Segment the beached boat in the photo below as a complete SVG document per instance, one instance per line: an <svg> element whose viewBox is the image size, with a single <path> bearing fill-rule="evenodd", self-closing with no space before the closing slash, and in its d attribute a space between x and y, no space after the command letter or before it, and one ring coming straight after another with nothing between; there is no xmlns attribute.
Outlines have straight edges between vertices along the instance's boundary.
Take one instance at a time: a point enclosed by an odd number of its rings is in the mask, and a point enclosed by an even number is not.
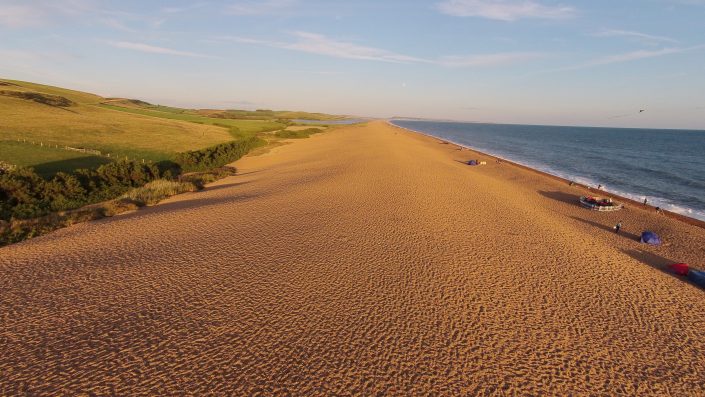
<svg viewBox="0 0 705 397"><path fill-rule="evenodd" d="M580 204L584 207L592 210L601 211L614 211L619 210L623 208L623 204L619 204L614 202L609 198L604 198L588 196L580 196Z"/></svg>

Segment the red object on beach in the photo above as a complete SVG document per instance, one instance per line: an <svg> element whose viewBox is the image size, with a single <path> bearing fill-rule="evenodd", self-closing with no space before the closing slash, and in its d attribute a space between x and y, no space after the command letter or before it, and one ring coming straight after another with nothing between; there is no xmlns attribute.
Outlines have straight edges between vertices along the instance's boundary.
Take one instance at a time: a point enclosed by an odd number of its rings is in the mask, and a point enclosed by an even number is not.
<svg viewBox="0 0 705 397"><path fill-rule="evenodd" d="M689 271L689 265L685 263L675 263L677 264L673 264L669 265L670 270L674 273L681 276L687 276Z"/></svg>

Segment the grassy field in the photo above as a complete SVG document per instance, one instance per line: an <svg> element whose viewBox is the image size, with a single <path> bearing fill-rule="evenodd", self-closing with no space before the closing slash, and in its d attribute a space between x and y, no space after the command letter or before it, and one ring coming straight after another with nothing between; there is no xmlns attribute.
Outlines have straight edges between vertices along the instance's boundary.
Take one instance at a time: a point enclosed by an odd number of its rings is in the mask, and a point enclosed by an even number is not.
<svg viewBox="0 0 705 397"><path fill-rule="evenodd" d="M49 150L47 146L66 146L98 150L112 159L119 158L153 161L172 159L178 153L200 149L242 138L247 138L285 129L287 119L302 118L321 120L336 120L342 117L315 113L262 110L255 111L233 110L195 110L153 105L143 101L117 98L111 99L92 94L67 89L11 80L0 80L0 160L23 166L32 166L44 176L60 170L68 171L73 168L94 167L108 161L107 157L93 156L62 150ZM43 144L45 148L14 144L19 140ZM274 138L272 134L264 134L269 138Z"/></svg>
<svg viewBox="0 0 705 397"><path fill-rule="evenodd" d="M177 120L200 124L217 126L229 129L234 132L235 137L244 137L240 135L246 135L251 136L258 133L278 130L287 127L283 124L272 120L248 120L215 118L203 116L196 114L174 111L174 108L169 108L159 107L158 110L130 107L125 107L107 104L100 104L102 108L124 112L132 114L137 114L152 117L173 120ZM234 126L237 130L231 130Z"/></svg>
<svg viewBox="0 0 705 397"><path fill-rule="evenodd" d="M128 157L134 159L161 160L181 151L198 149L229 141L232 137L228 128L176 120L171 120L115 111L103 108L99 104L102 97L53 87L10 81L13 85L0 87L5 90L31 92L62 96L74 102L72 106L65 107L51 106L33 101L0 94L0 140L16 141L18 138L52 145L80 147L98 150L116 157Z"/></svg>
<svg viewBox="0 0 705 397"><path fill-rule="evenodd" d="M80 168L94 168L111 161L107 158L73 151L27 143L12 141L0 141L0 152L3 160L15 165L34 168L37 173L44 177L48 177L60 171L67 172Z"/></svg>

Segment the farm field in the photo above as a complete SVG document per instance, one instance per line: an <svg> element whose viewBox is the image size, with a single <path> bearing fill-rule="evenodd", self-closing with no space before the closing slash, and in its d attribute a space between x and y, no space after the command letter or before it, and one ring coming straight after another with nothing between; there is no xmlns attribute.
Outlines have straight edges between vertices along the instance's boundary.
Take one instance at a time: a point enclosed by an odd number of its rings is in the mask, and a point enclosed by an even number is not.
<svg viewBox="0 0 705 397"><path fill-rule="evenodd" d="M22 142L10 141L0 141L0 153L2 153L2 160L15 165L25 167L32 167L40 175L44 177L49 177L59 172L69 172L76 169L83 168L95 168L111 161L110 158L57 148Z"/></svg>

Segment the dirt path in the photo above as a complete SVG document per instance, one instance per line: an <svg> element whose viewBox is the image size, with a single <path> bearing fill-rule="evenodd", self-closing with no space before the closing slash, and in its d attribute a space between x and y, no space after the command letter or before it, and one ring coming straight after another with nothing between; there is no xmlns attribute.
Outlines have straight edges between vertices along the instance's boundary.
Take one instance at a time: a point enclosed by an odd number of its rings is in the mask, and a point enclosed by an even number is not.
<svg viewBox="0 0 705 397"><path fill-rule="evenodd" d="M491 163L473 168L460 164L461 154L435 140L395 129L382 123L345 128L274 149L269 153L239 161L240 176L225 179L203 192L179 196L157 206L128 215L80 225L0 250L0 395L178 395L182 394L261 395L547 395L705 395L705 292L655 268L671 260L699 261L705 252L705 230L632 209L619 214L593 214L572 204L569 187L508 165ZM670 243L665 247L647 250L631 239L637 228L654 226ZM624 218L625 234L618 236L608 231L615 217Z"/></svg>

